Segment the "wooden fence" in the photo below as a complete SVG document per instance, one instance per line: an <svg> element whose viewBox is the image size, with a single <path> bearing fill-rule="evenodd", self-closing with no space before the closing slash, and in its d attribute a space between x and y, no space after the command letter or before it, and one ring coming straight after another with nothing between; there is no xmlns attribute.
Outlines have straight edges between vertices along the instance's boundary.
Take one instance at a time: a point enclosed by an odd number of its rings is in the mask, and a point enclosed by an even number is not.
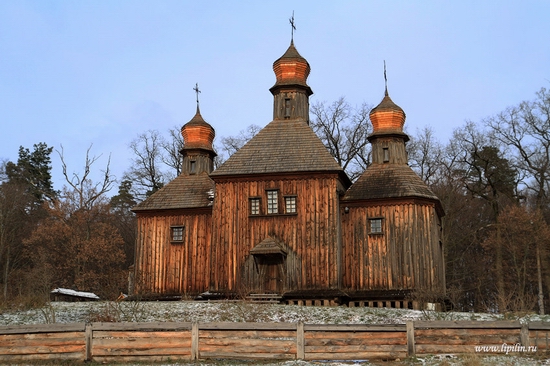
<svg viewBox="0 0 550 366"><path fill-rule="evenodd" d="M550 323L533 322L526 324L508 321L412 321L405 324L387 325L329 325L294 323L174 323L166 322L144 323L91 323L8 326L0 326L0 362L39 360L72 360L106 362L126 362L175 360L180 359L194 360L203 359L249 359L280 360L290 359L321 360L400 359L416 355L478 352L491 354L508 353L518 354L550 351L549 344Z"/></svg>

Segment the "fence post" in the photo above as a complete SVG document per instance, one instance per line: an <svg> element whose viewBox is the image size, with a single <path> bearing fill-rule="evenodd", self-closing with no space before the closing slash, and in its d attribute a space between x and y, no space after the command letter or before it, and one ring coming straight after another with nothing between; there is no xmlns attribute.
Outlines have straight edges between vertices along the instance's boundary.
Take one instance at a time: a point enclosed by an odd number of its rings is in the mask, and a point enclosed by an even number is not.
<svg viewBox="0 0 550 366"><path fill-rule="evenodd" d="M414 326L414 322L412 321L407 321L406 324L407 344L407 353L409 357L411 357L415 356L415 345Z"/></svg>
<svg viewBox="0 0 550 366"><path fill-rule="evenodd" d="M296 337L297 347L297 356L296 354L297 359L302 360L305 358L305 342L304 327L304 323L300 322L297 325L297 333Z"/></svg>
<svg viewBox="0 0 550 366"><path fill-rule="evenodd" d="M521 325L520 336L521 345L527 348L529 347L529 324L527 323L525 323Z"/></svg>
<svg viewBox="0 0 550 366"><path fill-rule="evenodd" d="M85 346L86 344L85 351L85 361L92 361L92 349L93 343L92 345L93 339L93 327L91 323L87 323L85 326Z"/></svg>
<svg viewBox="0 0 550 366"><path fill-rule="evenodd" d="M191 334L191 360L198 360L199 358L199 331L198 322L194 322L192 323Z"/></svg>

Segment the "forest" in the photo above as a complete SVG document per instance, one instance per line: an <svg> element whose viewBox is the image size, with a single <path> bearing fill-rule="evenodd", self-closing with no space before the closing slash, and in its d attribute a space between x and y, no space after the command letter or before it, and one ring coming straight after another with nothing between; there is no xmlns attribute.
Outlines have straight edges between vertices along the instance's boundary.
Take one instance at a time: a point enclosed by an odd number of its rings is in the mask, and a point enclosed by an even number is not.
<svg viewBox="0 0 550 366"><path fill-rule="evenodd" d="M443 239L446 262L446 297L455 310L483 312L537 312L543 315L550 305L550 92L542 87L534 97L479 121L467 121L453 132L452 138L446 142L439 141L429 126L416 131L406 131L410 138L407 147L410 165L441 200L445 211L443 222ZM135 237L135 218L130 208L156 191L180 173L181 163L179 151L184 144L178 127L167 131L148 130L138 135L129 144L133 159L123 177L118 179L110 173L109 167L96 167L97 159L88 148L85 157L84 171L78 174L68 174L62 151L55 150L44 142L37 142L32 148L20 147L17 161L0 161L0 302L3 306L38 305L48 300L51 289L58 287L94 292L104 299L113 299L127 290L128 272L133 260ZM371 105L351 106L344 97L331 103L316 102L310 109L311 126L337 161L353 181L369 166L370 148L367 137L371 132L369 117ZM218 154L216 165L220 164L260 130L259 126L251 125L236 135L219 138L214 145ZM66 183L59 191L53 186L51 171L53 154L59 155ZM90 177L93 171L102 171L102 179L94 182Z"/></svg>

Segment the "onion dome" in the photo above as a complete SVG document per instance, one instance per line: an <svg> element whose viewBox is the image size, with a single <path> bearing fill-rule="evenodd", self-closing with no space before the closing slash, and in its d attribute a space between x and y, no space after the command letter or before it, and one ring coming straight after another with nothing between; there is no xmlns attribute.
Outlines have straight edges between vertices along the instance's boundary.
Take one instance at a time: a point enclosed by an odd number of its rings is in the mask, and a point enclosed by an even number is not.
<svg viewBox="0 0 550 366"><path fill-rule="evenodd" d="M215 131L211 125L204 120L200 113L199 107L197 105L197 110L195 116L180 129L183 137L184 143L183 149L204 149L213 151L213 142L215 135Z"/></svg>
<svg viewBox="0 0 550 366"><path fill-rule="evenodd" d="M371 110L370 115L370 119L373 125L373 134L382 133L403 133L403 128L406 116L403 110L391 100L386 89L384 97L380 104Z"/></svg>
<svg viewBox="0 0 550 366"><path fill-rule="evenodd" d="M273 69L276 76L276 84L270 89L272 90L277 87L288 85L297 85L302 86L308 89L308 93L312 94L311 90L306 81L311 69L307 60L300 55L294 45L292 40L290 45L286 52L278 59L273 63Z"/></svg>

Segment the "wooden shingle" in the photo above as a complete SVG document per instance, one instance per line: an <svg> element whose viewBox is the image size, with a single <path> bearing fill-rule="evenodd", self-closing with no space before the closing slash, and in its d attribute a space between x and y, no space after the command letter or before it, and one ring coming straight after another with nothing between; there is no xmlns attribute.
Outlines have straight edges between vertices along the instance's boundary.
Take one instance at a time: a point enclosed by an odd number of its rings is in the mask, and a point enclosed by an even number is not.
<svg viewBox="0 0 550 366"><path fill-rule="evenodd" d="M214 189L214 183L207 173L200 173L202 174L192 175L181 174L169 183L132 209L134 212L148 210L170 209L193 208L207 207L212 205L212 200Z"/></svg>
<svg viewBox="0 0 550 366"><path fill-rule="evenodd" d="M295 120L274 120L266 126L244 146L229 158L226 162L213 172L211 176L255 174L304 172L321 171L336 171L343 172L343 170L329 152L318 137L304 120L297 119Z"/></svg>

